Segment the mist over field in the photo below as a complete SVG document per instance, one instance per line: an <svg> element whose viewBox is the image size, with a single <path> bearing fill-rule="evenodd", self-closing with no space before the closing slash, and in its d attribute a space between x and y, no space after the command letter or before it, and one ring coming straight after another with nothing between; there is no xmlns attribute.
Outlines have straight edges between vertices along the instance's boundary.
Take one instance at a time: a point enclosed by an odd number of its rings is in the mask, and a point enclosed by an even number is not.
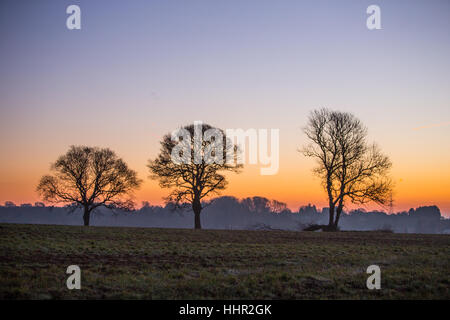
<svg viewBox="0 0 450 320"><path fill-rule="evenodd" d="M242 199L227 196L217 198L210 203L206 204L201 216L204 229L249 230L269 230L273 229L299 231L312 224L325 224L328 220L328 208L318 209L313 205L303 206L297 211L290 211L284 203L260 197L255 197ZM340 229L344 231L361 231L380 230L398 233L417 233L450 234L450 220L443 217L437 206L427 206L391 214L375 211L367 212L363 209L354 210L343 214L340 224ZM193 212L189 209L174 209L173 205L169 204L165 206L153 206L144 202L142 207L138 210L129 212L99 208L93 213L91 225L96 226L151 227L158 228L190 228L194 226ZM82 216L82 210L71 210L66 207L45 207L41 202L36 205L26 204L19 206L10 203L4 206L0 206L0 223L48 224L65 225L81 225L83 221Z"/></svg>

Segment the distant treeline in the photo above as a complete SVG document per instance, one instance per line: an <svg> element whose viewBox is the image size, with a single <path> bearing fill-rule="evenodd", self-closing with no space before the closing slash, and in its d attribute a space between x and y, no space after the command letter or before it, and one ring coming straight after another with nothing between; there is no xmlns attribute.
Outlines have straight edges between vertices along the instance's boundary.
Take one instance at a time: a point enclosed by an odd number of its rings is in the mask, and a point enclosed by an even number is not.
<svg viewBox="0 0 450 320"><path fill-rule="evenodd" d="M284 203L261 197L255 197L242 199L227 196L217 198L206 204L202 216L202 222L205 229L228 229L267 230L274 229L295 230L299 231L312 224L326 224L328 220L328 208L318 209L313 205L304 206L294 212L288 209ZM375 211L368 212L362 209L345 212L341 219L340 230L358 230L362 231L375 230L400 233L450 233L450 220L442 217L439 208L435 206L427 206L392 214ZM171 203L164 206L153 206L145 201L140 209L132 211L110 210L103 208L98 208L93 215L91 224L95 226L120 226L176 228L193 228L193 214L191 210L177 208ZM0 206L0 223L9 223L51 224L80 225L82 213L79 209L73 210L69 207L49 207L40 202L34 204L24 204L17 206L11 202L6 202L4 206Z"/></svg>

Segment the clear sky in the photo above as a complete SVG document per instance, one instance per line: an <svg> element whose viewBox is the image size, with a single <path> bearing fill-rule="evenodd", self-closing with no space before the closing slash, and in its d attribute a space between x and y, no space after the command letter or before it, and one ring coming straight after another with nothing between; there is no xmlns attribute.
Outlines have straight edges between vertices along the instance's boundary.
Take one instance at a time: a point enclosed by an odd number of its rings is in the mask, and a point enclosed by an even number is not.
<svg viewBox="0 0 450 320"><path fill-rule="evenodd" d="M326 196L312 172L313 163L295 151L307 142L300 128L305 125L309 111L322 106L352 112L368 126L370 139L377 142L393 162L396 211L418 206L436 204L446 216L450 213L450 0L416 1L412 0L292 1L281 0L175 1L45 1L1 0L0 6L0 201L31 202L38 200L35 188L41 176L49 172L49 165L72 144L81 144L111 147L146 181L136 195L137 200L159 205L168 191L159 189L157 182L147 180L146 160L156 157L162 135L182 125L200 120L222 128L280 128L280 170L276 176L260 176L258 166L247 166L242 174L229 177L229 187L223 194L241 197L260 195L286 202L292 208L309 203L326 206ZM75 3L81 7L81 30L67 30L66 7ZM381 7L381 30L368 30L366 8L373 3Z"/></svg>

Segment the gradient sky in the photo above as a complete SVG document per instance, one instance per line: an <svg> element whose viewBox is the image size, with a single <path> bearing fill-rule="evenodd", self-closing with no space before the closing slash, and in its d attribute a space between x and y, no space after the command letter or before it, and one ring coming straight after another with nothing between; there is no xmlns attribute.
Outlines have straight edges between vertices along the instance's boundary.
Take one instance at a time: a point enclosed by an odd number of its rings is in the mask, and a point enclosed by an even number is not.
<svg viewBox="0 0 450 320"><path fill-rule="evenodd" d="M111 147L146 181L136 194L137 200L159 205L168 191L159 189L157 182L147 180L146 160L156 157L162 135L182 125L201 120L222 128L280 128L280 170L276 176L260 176L258 166L247 166L242 174L229 177L229 188L222 194L240 197L260 195L286 202L292 210L308 203L326 206L326 196L311 171L314 163L295 151L307 142L301 130L311 109L324 107L352 112L368 126L370 139L378 143L394 164L392 173L395 181L395 212L422 205L437 204L445 216L450 214L450 1L377 0L329 1L264 1L258 0L234 1L43 1L1 0L0 8L0 202L11 200L17 203L39 201L35 189L40 177L49 172L49 165L73 143ZM366 9L371 3L381 6L382 31L366 29ZM78 3L82 13L82 30L66 29L66 6Z"/></svg>

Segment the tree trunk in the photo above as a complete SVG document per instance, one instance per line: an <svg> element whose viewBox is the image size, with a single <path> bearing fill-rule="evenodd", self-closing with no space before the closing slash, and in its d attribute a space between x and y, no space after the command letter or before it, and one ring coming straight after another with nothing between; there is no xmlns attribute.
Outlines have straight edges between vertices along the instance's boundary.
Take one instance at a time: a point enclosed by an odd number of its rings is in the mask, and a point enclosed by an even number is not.
<svg viewBox="0 0 450 320"><path fill-rule="evenodd" d="M84 221L84 226L89 226L90 218L90 211L86 206L84 209L83 219Z"/></svg>
<svg viewBox="0 0 450 320"><path fill-rule="evenodd" d="M334 224L335 229L337 230L339 220L341 213L343 209L344 208L340 205L339 205L336 212L336 216Z"/></svg>
<svg viewBox="0 0 450 320"><path fill-rule="evenodd" d="M334 222L334 217L335 205L333 200L332 191L332 185L330 177L328 175L327 182L327 191L329 203L329 222L328 227L332 227Z"/></svg>
<svg viewBox="0 0 450 320"><path fill-rule="evenodd" d="M201 225L200 214L202 209L200 200L196 199L195 199L192 204L192 208L195 216L195 229L201 229Z"/></svg>
<svg viewBox="0 0 450 320"><path fill-rule="evenodd" d="M329 209L329 222L328 226L331 227L334 225L334 213L335 209L334 205L330 200Z"/></svg>

